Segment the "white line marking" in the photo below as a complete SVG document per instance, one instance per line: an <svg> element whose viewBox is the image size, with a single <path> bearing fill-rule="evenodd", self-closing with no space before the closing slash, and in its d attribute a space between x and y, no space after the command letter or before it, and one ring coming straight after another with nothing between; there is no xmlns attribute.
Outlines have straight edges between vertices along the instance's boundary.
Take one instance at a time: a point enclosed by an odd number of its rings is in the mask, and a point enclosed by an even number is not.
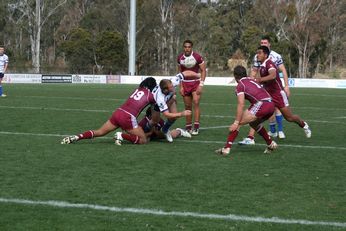
<svg viewBox="0 0 346 231"><path fill-rule="evenodd" d="M76 208L98 210L114 212L131 213L149 215L163 216L184 217L202 218L213 219L250 222L267 223L294 224L306 225L323 226L346 227L346 223L344 222L315 221L306 220L298 219L286 219L275 217L270 218L260 217L254 217L243 215L238 215L230 214L226 215L216 214L199 213L191 212L184 212L174 211L168 212L161 210L154 209L134 208L129 208L115 207L99 205L91 204L73 203L62 201L56 201L52 200L48 201L39 201L19 199L7 198L0 198L0 202L5 203L11 203L29 205L39 205L55 207L66 208Z"/></svg>
<svg viewBox="0 0 346 231"><path fill-rule="evenodd" d="M72 135L70 134L52 134L32 133L16 132L0 131L0 135L19 135L38 136L61 137L61 138ZM346 150L346 147L326 146L317 146L295 145L283 144L279 144L279 147L299 148L321 149L343 150ZM194 140L178 139L174 141L177 142L196 143L202 143L206 144L210 143L215 144L223 144L226 142L224 141L212 141ZM106 136L102 137L98 137L95 139L111 139L111 137L109 136ZM256 143L256 145L266 146L266 144L264 144Z"/></svg>

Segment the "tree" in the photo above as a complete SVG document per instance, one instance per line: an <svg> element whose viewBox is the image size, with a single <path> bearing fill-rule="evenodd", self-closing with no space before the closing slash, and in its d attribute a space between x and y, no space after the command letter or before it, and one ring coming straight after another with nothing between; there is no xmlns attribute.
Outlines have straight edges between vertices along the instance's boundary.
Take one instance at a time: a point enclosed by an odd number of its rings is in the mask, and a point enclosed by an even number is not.
<svg viewBox="0 0 346 231"><path fill-rule="evenodd" d="M42 28L50 17L63 5L65 4L67 0L52 1L50 0L26 0L16 1L12 0L9 4L9 9L11 14L10 19L16 24L23 25L23 29L27 30L30 38L31 52L32 64L34 68L35 73L40 73L40 53L41 49L40 45L41 39L41 34Z"/></svg>

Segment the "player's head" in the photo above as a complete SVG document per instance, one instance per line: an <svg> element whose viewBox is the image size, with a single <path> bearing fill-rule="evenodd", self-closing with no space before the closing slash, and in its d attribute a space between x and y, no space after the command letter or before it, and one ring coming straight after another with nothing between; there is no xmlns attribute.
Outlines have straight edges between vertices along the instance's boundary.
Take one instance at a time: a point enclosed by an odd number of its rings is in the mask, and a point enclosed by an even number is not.
<svg viewBox="0 0 346 231"><path fill-rule="evenodd" d="M0 45L0 55L3 55L4 53L4 51L5 49L3 45Z"/></svg>
<svg viewBox="0 0 346 231"><path fill-rule="evenodd" d="M174 87L171 81L172 80L166 79L162 79L160 82L160 87L163 94L168 95L169 93L174 91Z"/></svg>
<svg viewBox="0 0 346 231"><path fill-rule="evenodd" d="M265 46L269 48L270 50L271 43L270 45L271 40L269 36L265 35L266 36L262 36L260 43L261 46Z"/></svg>
<svg viewBox="0 0 346 231"><path fill-rule="evenodd" d="M263 62L269 57L270 52L268 47L266 46L259 46L257 50L257 59L258 61Z"/></svg>
<svg viewBox="0 0 346 231"><path fill-rule="evenodd" d="M193 42L190 40L185 40L183 43L184 54L187 56L189 56L192 52Z"/></svg>
<svg viewBox="0 0 346 231"><path fill-rule="evenodd" d="M151 92L157 85L156 81L153 77L149 77L145 79L140 83L139 87L141 87L149 89Z"/></svg>
<svg viewBox="0 0 346 231"><path fill-rule="evenodd" d="M235 67L233 73L236 80L238 83L238 79L239 80L244 77L247 77L247 73L246 68L240 65L239 65Z"/></svg>

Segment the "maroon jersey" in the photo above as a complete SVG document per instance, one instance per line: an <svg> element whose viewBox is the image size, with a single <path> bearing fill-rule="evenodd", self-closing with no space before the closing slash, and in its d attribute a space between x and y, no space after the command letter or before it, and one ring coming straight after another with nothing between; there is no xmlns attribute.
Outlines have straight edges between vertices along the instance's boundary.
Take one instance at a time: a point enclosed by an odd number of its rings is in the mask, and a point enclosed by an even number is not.
<svg viewBox="0 0 346 231"><path fill-rule="evenodd" d="M236 88L236 93L237 95L241 94L245 94L245 99L247 99L252 104L254 104L259 101L270 101L271 99L269 93L251 78L249 77L244 77L240 79Z"/></svg>
<svg viewBox="0 0 346 231"><path fill-rule="evenodd" d="M274 69L275 69L276 74L276 78L273 80L263 83L264 88L267 90L270 95L276 94L283 90L284 89L281 81L279 75L279 73L275 64L272 60L268 58L261 64L260 69L260 76L263 77L269 75L269 70Z"/></svg>
<svg viewBox="0 0 346 231"><path fill-rule="evenodd" d="M182 53L178 56L177 60L178 64L180 67L180 71L182 72L186 70L194 71L195 73L199 73L199 65L203 63L204 62L203 57L199 54L195 52L192 52L190 56L185 56L184 53Z"/></svg>
<svg viewBox="0 0 346 231"><path fill-rule="evenodd" d="M146 106L150 104L154 104L155 102L152 92L149 89L145 88L137 88L120 108L121 109L129 113L135 117L137 117L140 113Z"/></svg>

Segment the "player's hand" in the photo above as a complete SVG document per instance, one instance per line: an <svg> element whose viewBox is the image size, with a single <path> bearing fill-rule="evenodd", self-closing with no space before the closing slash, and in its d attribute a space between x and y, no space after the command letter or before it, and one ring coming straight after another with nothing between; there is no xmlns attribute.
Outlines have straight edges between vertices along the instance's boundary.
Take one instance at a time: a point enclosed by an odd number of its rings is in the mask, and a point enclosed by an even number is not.
<svg viewBox="0 0 346 231"><path fill-rule="evenodd" d="M182 87L180 87L180 91L179 91L181 96L184 97L184 88Z"/></svg>
<svg viewBox="0 0 346 231"><path fill-rule="evenodd" d="M196 90L196 94L199 95L201 95L202 94L203 86L198 86Z"/></svg>
<svg viewBox="0 0 346 231"><path fill-rule="evenodd" d="M260 84L261 82L261 77L256 77L254 78L256 82Z"/></svg>
<svg viewBox="0 0 346 231"><path fill-rule="evenodd" d="M290 90L288 86L286 86L285 85L284 90L288 98L290 95Z"/></svg>
<svg viewBox="0 0 346 231"><path fill-rule="evenodd" d="M239 126L240 125L235 124L231 124L229 128L230 133L231 132L237 130L238 130Z"/></svg>
<svg viewBox="0 0 346 231"><path fill-rule="evenodd" d="M181 113L183 117L184 116L188 116L192 114L192 111L190 110L185 110Z"/></svg>

